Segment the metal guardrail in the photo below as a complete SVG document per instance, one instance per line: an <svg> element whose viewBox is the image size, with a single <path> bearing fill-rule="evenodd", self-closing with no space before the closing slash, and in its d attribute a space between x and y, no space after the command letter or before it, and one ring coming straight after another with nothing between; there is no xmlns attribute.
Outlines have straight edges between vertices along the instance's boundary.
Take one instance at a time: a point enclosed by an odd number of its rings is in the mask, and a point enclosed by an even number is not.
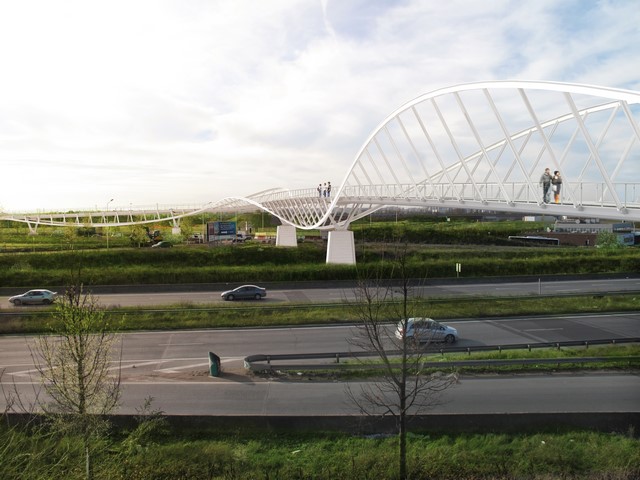
<svg viewBox="0 0 640 480"><path fill-rule="evenodd" d="M256 354L245 357L244 362L245 368L253 372L258 372L278 370L319 370L361 368L363 365L339 363L342 359L347 358L373 357L379 355L375 352L360 351L362 352L336 352L297 354ZM587 348L592 345L600 345L634 343L640 343L640 338L607 339L590 341L577 341L515 344L496 346L425 348L424 353L468 353L486 351L516 350L546 348L554 348L582 346ZM640 357L576 357L573 358L493 360L466 360L446 362L425 362L423 366L430 367L481 366L488 365L495 366L533 364L588 363L603 362L613 362L622 360L640 360ZM279 363L275 365L271 362L285 362L289 360L322 360L331 359L331 363L324 362L306 363ZM400 355L402 351L386 351L389 356ZM382 368L382 366L368 365L370 369Z"/></svg>

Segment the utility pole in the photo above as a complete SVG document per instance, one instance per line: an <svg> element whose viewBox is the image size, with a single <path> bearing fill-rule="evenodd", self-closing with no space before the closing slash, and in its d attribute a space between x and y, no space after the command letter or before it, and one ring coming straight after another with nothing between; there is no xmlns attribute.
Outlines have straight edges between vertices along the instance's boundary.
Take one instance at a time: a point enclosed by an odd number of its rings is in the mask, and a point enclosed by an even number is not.
<svg viewBox="0 0 640 480"><path fill-rule="evenodd" d="M107 241L106 246L107 244L107 250L109 247L109 227L108 222L109 224L108 216L105 216L106 224L107 222L106 233ZM111 198L107 203L106 208L107 215L108 214L109 208L109 204L115 199Z"/></svg>

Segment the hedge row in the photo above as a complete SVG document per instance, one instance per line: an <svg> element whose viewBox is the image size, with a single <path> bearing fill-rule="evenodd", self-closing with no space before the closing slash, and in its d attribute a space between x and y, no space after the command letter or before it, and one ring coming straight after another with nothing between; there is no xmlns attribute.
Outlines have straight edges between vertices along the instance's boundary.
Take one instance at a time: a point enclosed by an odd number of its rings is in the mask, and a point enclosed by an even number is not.
<svg viewBox="0 0 640 480"><path fill-rule="evenodd" d="M389 247L358 249L357 266L325 265L325 248L321 245L302 244L297 248L281 248L270 245L255 245L161 249L114 249L99 251L83 251L15 254L0 254L0 286L63 285L79 272L84 283L96 285L132 284L298 281L358 279L358 271L375 270L377 274L390 278L398 271L391 260L398 252ZM482 277L524 275L618 273L640 272L640 251L632 248L618 249L605 252L597 249L553 248L441 248L412 246L406 251L409 276L416 278L440 278L455 277L455 263L462 263L462 277Z"/></svg>

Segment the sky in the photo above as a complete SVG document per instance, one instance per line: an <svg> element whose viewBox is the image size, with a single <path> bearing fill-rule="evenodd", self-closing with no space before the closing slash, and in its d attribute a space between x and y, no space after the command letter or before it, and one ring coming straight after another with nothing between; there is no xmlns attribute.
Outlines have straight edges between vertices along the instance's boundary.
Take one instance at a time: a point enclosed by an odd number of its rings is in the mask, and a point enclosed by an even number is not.
<svg viewBox="0 0 640 480"><path fill-rule="evenodd" d="M412 99L436 89L464 83L493 80L547 80L640 90L640 6L636 0L436 0L0 0L0 212L22 212L162 206L199 206L233 196L246 196L272 188L311 188L327 181L338 187L366 139L387 115Z"/></svg>

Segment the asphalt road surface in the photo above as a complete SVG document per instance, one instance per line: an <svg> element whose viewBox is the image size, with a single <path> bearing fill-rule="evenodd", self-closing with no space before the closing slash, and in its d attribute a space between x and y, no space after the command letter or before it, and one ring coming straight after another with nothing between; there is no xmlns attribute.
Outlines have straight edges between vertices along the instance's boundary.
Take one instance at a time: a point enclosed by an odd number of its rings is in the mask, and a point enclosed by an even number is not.
<svg viewBox="0 0 640 480"><path fill-rule="evenodd" d="M548 278L537 281L494 281L490 282L480 281L469 281L461 279L459 283L455 281L430 281L427 285L413 289L413 294L428 297L475 296L559 295L568 294L626 292L640 292L640 278L623 278L576 280L565 280ZM198 288L158 286L156 293L148 288L130 287L119 287L124 293L106 293L103 288L96 287L96 295L104 306L157 306L184 303L199 304L208 304L221 302L220 293L225 289L233 289L240 284L229 284L228 287L216 285L208 289L198 286ZM326 282L327 288L306 288L303 283L294 288L284 288L278 284L268 285L268 295L262 301L268 304L287 302L312 303L335 302L353 298L354 290L348 286L332 286L332 282ZM0 301L3 309L26 308L14 307L8 303L9 295L2 295Z"/></svg>
<svg viewBox="0 0 640 480"><path fill-rule="evenodd" d="M467 296L484 296L547 295L640 291L640 278L629 279L541 281L537 282L513 282L449 283L433 284L413 289L412 294L427 297ZM220 296L221 290L217 291L110 294L99 294L101 302L106 305L132 306L137 305L154 305L184 303L202 303L223 302ZM269 288L267 297L261 301L268 303L293 302L308 303L339 302L345 299L353 299L353 288L331 288L331 282L327 282L328 288ZM239 285L231 284L228 289L234 288Z"/></svg>
<svg viewBox="0 0 640 480"><path fill-rule="evenodd" d="M331 382L289 381L249 378L243 366L243 358L251 354L332 352L350 350L350 341L356 333L351 326L254 329L231 329L167 332L137 332L122 335L122 376L124 391L121 413L134 413L147 396L155 397L154 406L170 414L263 415L302 414L321 415L353 413L354 406L348 401L345 384ZM599 374L463 377L454 388L446 392L442 404L433 412L460 413L631 411L640 411L640 376L636 374ZM519 343L640 337L640 313L629 314L548 316L452 321L446 323L457 328L461 338L456 346L501 345ZM28 348L33 339L19 336L0 337L0 365L2 386L5 392L16 386L27 398L33 397L38 382ZM210 350L222 358L222 375L217 378L208 377L208 354ZM0 398L1 406L7 398Z"/></svg>

